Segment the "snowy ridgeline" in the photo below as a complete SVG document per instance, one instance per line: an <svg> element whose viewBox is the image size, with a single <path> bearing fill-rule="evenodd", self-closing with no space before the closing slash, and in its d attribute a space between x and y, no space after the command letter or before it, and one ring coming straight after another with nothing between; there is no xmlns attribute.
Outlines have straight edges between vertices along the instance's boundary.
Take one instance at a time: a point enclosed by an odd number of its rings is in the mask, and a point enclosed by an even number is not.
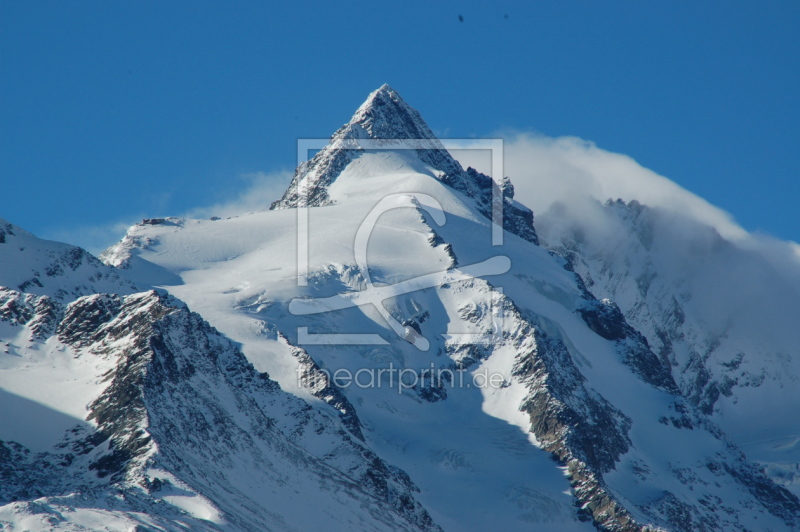
<svg viewBox="0 0 800 532"><path fill-rule="evenodd" d="M334 530L648 530L791 530L800 525L800 502L790 491L796 459L789 437L795 423L770 407L773 400L796 401L791 381L800 375L790 351L771 351L771 343L736 321L726 330L702 319L712 296L692 286L658 248L666 243L658 213L635 204L596 204L621 233L607 253L580 217L553 208L537 220L515 200L508 180L498 188L507 214L503 246L492 246L490 178L462 167L443 150L354 150L341 142L354 138L434 139L424 120L386 85L374 93L332 140L332 147L299 168L289 189L273 209L223 220L161 219L138 225L103 255L104 265L66 245L43 242L13 226L3 226L0 273L0 375L0 476L0 522L19 529L143 529L306 530L322 526ZM761 433L785 446L787 461L768 454L769 444L751 445ZM299 197L313 198L305 235L298 236ZM741 263L751 256L716 243L712 250ZM298 241L307 251L307 265L298 265Z"/></svg>

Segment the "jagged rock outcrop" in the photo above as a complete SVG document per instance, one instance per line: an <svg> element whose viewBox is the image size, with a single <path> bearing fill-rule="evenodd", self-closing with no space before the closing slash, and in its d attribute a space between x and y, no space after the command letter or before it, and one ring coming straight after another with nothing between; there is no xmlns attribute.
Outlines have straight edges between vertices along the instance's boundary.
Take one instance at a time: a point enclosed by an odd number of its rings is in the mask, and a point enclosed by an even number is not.
<svg viewBox="0 0 800 532"><path fill-rule="evenodd" d="M103 374L99 395L88 405L87 422L66 433L61 443L49 453L33 453L15 442L0 442L0 475L4 480L0 505L41 496L56 502L71 493L98 494L110 490L141 497L142 510L158 517L182 513L176 508L162 510L159 493L176 480L220 512L220 517L240 530L263 530L283 526L272 515L276 509L259 494L275 481L290 485L305 481L324 491L329 483L359 506L375 507L376 522L364 526L384 526L392 529L437 530L429 515L414 498L416 488L406 474L382 460L359 439L305 403L286 394L266 374L257 372L236 347L180 302L167 295L152 291L125 296L100 294L82 297L67 305L57 326L58 340L69 348L62 356L99 359L111 368ZM3 318L19 329L42 323L51 313L47 298L4 290ZM248 470L250 480L242 484L238 470ZM276 467L276 459L289 465ZM359 519L357 510L348 519ZM352 425L358 427L354 411Z"/></svg>

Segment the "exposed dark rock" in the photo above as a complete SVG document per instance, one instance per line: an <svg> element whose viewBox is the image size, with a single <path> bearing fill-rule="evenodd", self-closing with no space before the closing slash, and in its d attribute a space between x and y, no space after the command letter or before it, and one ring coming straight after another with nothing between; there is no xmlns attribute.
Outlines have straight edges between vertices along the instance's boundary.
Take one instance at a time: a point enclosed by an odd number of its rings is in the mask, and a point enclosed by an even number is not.
<svg viewBox="0 0 800 532"><path fill-rule="evenodd" d="M22 292L26 292L29 288L34 287L43 288L42 282L35 276L34 277L20 284L18 288Z"/></svg>
<svg viewBox="0 0 800 532"><path fill-rule="evenodd" d="M613 468L619 457L627 451L630 444L627 434L630 426L630 420L594 392L587 389L585 379L574 365L568 352L560 341L546 336L535 328L527 333L536 339L536 348L519 354L513 375L529 385L531 391L521 408L531 417L532 431L547 450L554 453L564 464L577 458L595 472L604 473Z"/></svg>
<svg viewBox="0 0 800 532"><path fill-rule="evenodd" d="M94 342L101 326L109 321L119 312L122 300L118 295L99 294L98 295L81 298L67 306L62 320L58 327L57 332L62 342L80 347Z"/></svg>
<svg viewBox="0 0 800 532"><path fill-rule="evenodd" d="M600 301L591 298L577 311L590 329L600 336L608 340L616 342L623 354L624 360L643 380L657 387L677 394L678 388L674 381L669 367L664 364L662 360L651 351L646 338L627 323L626 319L616 304L608 299Z"/></svg>
<svg viewBox="0 0 800 532"><path fill-rule="evenodd" d="M330 405L338 411L343 424L352 434L360 440L364 440L361 423L353 406L339 388L332 384L328 376L305 350L290 343L286 337L279 333L278 334L290 347L292 355L296 357L300 365L299 382L311 391L313 395Z"/></svg>
<svg viewBox="0 0 800 532"><path fill-rule="evenodd" d="M604 338L612 341L625 339L632 330L627 324L619 308L616 304L609 300L597 301L589 301L583 308L578 309L578 312L592 331Z"/></svg>
<svg viewBox="0 0 800 532"><path fill-rule="evenodd" d="M0 244L6 243L6 236L14 236L13 225L5 223L7 224L0 224Z"/></svg>

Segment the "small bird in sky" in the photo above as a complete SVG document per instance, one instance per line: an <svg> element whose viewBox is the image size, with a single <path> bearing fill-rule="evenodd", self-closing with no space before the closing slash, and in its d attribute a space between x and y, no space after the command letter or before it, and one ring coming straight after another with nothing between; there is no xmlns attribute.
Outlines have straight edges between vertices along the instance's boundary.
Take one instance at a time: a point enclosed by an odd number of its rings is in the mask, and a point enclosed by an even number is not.
<svg viewBox="0 0 800 532"><path fill-rule="evenodd" d="M458 17L459 21L463 23L464 19L462 15L458 15Z"/></svg>

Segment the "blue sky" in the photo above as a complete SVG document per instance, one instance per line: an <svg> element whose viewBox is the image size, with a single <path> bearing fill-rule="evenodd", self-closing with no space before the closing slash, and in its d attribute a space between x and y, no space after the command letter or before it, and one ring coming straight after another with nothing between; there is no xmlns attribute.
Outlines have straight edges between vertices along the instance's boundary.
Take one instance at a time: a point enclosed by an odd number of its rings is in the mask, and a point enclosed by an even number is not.
<svg viewBox="0 0 800 532"><path fill-rule="evenodd" d="M122 235L120 228L143 217L174 215L236 197L250 183L248 175L293 169L297 138L326 137L345 122L370 91L387 81L418 109L437 135L454 138L491 136L510 131L531 131L550 136L574 135L594 142L603 149L623 153L733 214L744 227L800 242L800 148L800 2L494 2L396 2L378 5L370 2L31 2L0 2L0 216L41 236L64 239L96 249Z"/></svg>

